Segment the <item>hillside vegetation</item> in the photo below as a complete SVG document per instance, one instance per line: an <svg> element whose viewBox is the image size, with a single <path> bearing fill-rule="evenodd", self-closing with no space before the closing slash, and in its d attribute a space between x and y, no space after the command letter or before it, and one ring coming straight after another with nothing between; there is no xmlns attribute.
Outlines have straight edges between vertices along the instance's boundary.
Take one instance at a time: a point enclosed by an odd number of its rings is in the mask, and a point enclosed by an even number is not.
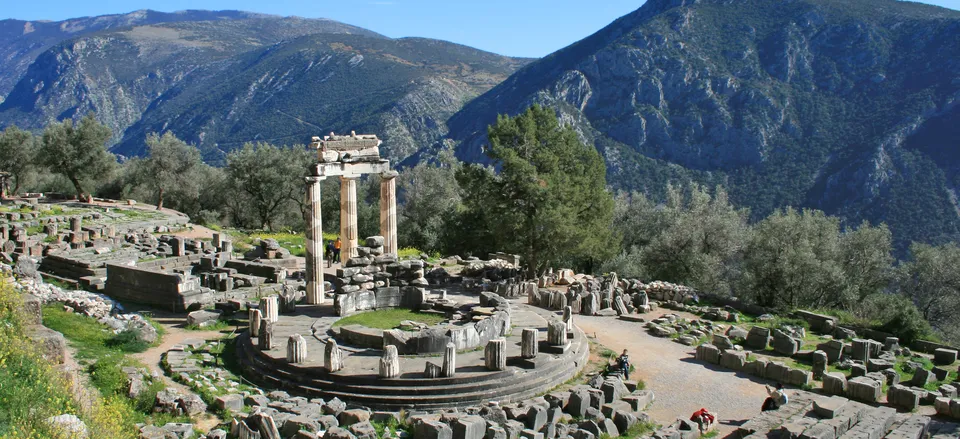
<svg viewBox="0 0 960 439"><path fill-rule="evenodd" d="M640 191L662 201L666 182L727 186L733 203L749 208L755 221L784 206L816 208L840 217L845 225L886 222L892 232L897 256L905 256L912 240L938 244L960 238L960 218L953 193L958 189L954 148L960 112L955 104L960 87L960 12L916 3L889 0L697 1L652 0L593 35L531 64L471 103L449 120L452 141L458 143L457 156L466 161L482 161L487 126L500 114L517 115L534 102L554 108L588 141L599 149L608 163L608 182L615 188Z"/></svg>

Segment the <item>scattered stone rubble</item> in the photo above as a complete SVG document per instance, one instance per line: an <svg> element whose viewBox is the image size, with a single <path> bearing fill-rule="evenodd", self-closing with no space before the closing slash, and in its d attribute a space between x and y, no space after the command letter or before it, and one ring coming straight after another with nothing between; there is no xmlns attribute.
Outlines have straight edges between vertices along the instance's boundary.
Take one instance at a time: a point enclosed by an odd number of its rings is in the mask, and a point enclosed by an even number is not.
<svg viewBox="0 0 960 439"><path fill-rule="evenodd" d="M449 438L454 439L571 437L576 438L595 438L605 434L615 438L641 422L650 422L644 411L654 400L654 392L636 389L636 383L613 378L604 379L600 377L593 386L581 385L566 391L548 393L544 396L517 403L505 404L490 402L485 405L437 412L413 412L405 413L376 411L348 404L336 398L327 399L295 397L279 390L264 395L255 393L233 395L229 401L249 407L249 415L240 415L231 422L229 437L294 438L334 438L353 439L408 438L411 430L413 438ZM378 436L372 422L405 426L402 430L388 427L382 436Z"/></svg>
<svg viewBox="0 0 960 439"><path fill-rule="evenodd" d="M126 330L137 331L141 339L149 343L155 342L158 336L155 328L138 313L123 313L115 304L113 300L101 294L77 290L65 290L57 286L45 283L35 278L19 278L16 285L26 293L36 297L44 304L62 302L66 310L91 317L110 328L116 333ZM5 271L10 269L8 265L1 269Z"/></svg>

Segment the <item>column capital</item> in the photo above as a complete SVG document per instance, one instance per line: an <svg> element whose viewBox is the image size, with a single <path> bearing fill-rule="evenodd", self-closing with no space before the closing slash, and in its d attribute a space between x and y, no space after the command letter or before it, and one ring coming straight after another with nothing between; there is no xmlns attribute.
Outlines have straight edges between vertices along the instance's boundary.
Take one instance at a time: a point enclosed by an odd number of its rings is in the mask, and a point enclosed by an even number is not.
<svg viewBox="0 0 960 439"><path fill-rule="evenodd" d="M397 177L400 173L394 170L390 170L382 173L380 173L380 177L385 180L393 179Z"/></svg>
<svg viewBox="0 0 960 439"><path fill-rule="evenodd" d="M361 176L357 175L341 175L340 177L341 181L346 180L356 180Z"/></svg>
<svg viewBox="0 0 960 439"><path fill-rule="evenodd" d="M308 183L315 183L320 182L326 180L327 177L323 176L306 176L304 180Z"/></svg>

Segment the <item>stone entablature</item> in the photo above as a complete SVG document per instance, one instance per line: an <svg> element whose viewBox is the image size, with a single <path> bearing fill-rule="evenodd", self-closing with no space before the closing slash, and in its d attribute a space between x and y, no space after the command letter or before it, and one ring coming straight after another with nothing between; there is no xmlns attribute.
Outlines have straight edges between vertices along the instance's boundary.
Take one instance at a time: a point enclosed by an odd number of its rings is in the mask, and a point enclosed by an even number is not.
<svg viewBox="0 0 960 439"><path fill-rule="evenodd" d="M380 219L381 233L384 238L383 253L396 255L397 248L395 179L398 173L391 171L389 161L381 158L378 149L381 142L375 135L359 135L339 136L332 133L322 139L314 137L310 146L318 151L317 162L310 166L305 180L307 185L306 198L309 205L307 220L307 270L307 304L322 304L325 299L322 268L324 251L322 236L321 181L329 177L339 177L341 182L340 211L341 263L346 265L348 260L358 256L358 237L356 179L365 174L379 174L381 178L381 212Z"/></svg>

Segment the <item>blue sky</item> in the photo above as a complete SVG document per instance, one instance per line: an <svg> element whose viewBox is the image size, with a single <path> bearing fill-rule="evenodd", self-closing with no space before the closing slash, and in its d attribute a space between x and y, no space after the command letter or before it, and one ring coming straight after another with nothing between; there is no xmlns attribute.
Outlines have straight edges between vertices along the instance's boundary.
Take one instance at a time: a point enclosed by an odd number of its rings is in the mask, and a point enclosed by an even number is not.
<svg viewBox="0 0 960 439"><path fill-rule="evenodd" d="M130 12L139 9L151 9L168 12L185 9L235 9L282 15L293 15L315 18L328 18L363 27L391 37L417 36L447 40L506 55L537 57L546 55L595 32L615 19L638 8L643 2L639 0L352 0L104 0L87 1L67 0L46 0L39 4L23 1L6 0L1 18L61 20L68 18ZM960 0L930 0L924 2L960 10Z"/></svg>

